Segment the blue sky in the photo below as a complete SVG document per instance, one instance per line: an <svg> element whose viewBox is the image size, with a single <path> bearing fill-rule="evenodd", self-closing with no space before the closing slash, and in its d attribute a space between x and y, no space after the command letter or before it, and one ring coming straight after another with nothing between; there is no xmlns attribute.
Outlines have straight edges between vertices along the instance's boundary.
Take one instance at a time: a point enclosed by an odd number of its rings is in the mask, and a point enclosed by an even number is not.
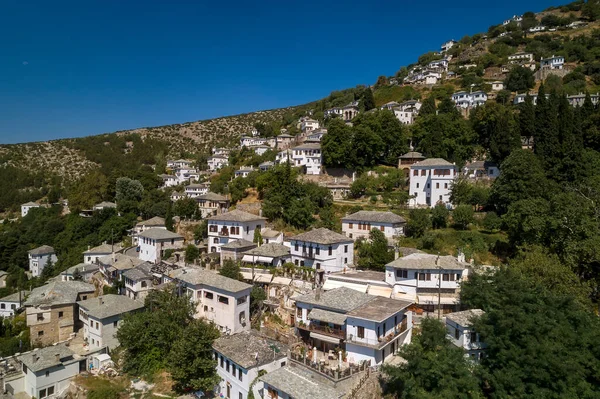
<svg viewBox="0 0 600 399"><path fill-rule="evenodd" d="M554 0L505 0L501 2L466 0L455 2L432 0L425 2L383 1L262 1L256 2L187 0L157 1L117 0L55 1L1 0L0 20L0 144L90 135L132 128L185 122L305 103L327 96L331 91L375 82L378 75L391 75L423 53L437 49L443 41L480 32L514 14L566 3Z"/></svg>

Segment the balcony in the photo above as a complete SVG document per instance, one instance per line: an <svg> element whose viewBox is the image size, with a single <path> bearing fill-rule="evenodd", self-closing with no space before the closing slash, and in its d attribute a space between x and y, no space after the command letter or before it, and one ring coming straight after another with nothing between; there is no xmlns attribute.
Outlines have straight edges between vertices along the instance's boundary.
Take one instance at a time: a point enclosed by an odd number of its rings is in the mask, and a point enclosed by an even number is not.
<svg viewBox="0 0 600 399"><path fill-rule="evenodd" d="M399 336L408 330L406 319L394 327L393 331L386 336L382 336L377 339L359 338L351 334L347 340L347 341L353 344L366 347L373 348L379 350L386 346Z"/></svg>
<svg viewBox="0 0 600 399"><path fill-rule="evenodd" d="M307 325L301 321L296 321L295 326L300 329L325 335L336 338L341 340L345 340L345 332L341 329L311 323Z"/></svg>
<svg viewBox="0 0 600 399"><path fill-rule="evenodd" d="M302 257L310 259L315 259L315 252L311 251L302 251Z"/></svg>

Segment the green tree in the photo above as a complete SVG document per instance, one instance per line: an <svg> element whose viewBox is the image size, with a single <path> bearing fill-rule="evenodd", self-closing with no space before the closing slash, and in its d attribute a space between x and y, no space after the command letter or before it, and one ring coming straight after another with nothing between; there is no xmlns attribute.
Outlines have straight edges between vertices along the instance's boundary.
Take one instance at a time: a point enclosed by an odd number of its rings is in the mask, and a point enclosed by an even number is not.
<svg viewBox="0 0 600 399"><path fill-rule="evenodd" d="M406 361L398 366L383 366L382 370L386 377L386 387L384 393L400 398L414 399L421 398L441 399L450 398L484 398L477 375L473 372L474 366L465 358L463 350L450 343L446 337L447 332L445 326L440 321L430 318L423 318L421 324L422 333L414 336L411 344L401 347L399 355Z"/></svg>
<svg viewBox="0 0 600 399"><path fill-rule="evenodd" d="M230 259L228 259L223 262L223 266L220 268L219 273L220 275L236 280L242 280L241 276L240 267L238 263Z"/></svg>
<svg viewBox="0 0 600 399"><path fill-rule="evenodd" d="M169 203L167 207L167 209L165 217L165 226L167 230L172 231L174 230L173 220L172 207L171 203Z"/></svg>
<svg viewBox="0 0 600 399"><path fill-rule="evenodd" d="M435 115L437 110L434 96L430 95L430 96L426 98L423 102L421 107L419 111L419 116L422 117L430 115Z"/></svg>
<svg viewBox="0 0 600 399"><path fill-rule="evenodd" d="M185 259L186 263L194 263L199 257L200 253L199 248L192 244L190 244L186 247L185 254Z"/></svg>
<svg viewBox="0 0 600 399"><path fill-rule="evenodd" d="M383 232L378 229L372 229L369 234L369 240L360 242L358 249L358 265L363 268L367 269L383 271L385 269L385 265L394 260L394 254L392 250L390 250L388 241Z"/></svg>
<svg viewBox="0 0 600 399"><path fill-rule="evenodd" d="M451 182L450 191L450 202L454 205L469 204L472 196L473 190L473 186L469 180L464 176L459 176Z"/></svg>
<svg viewBox="0 0 600 399"><path fill-rule="evenodd" d="M535 79L532 71L528 68L520 66L514 66L509 72L504 82L506 89L512 92L523 92L529 90L533 88L535 84Z"/></svg>
<svg viewBox="0 0 600 399"><path fill-rule="evenodd" d="M518 116L520 135L527 138L534 137L536 133L536 121L535 108L532 97L528 93L525 97L525 101L520 105L520 110Z"/></svg>
<svg viewBox="0 0 600 399"><path fill-rule="evenodd" d="M261 232L259 228L256 228L254 232L253 242L257 244L259 245L257 246L262 246L263 244L263 238Z"/></svg>
<svg viewBox="0 0 600 399"><path fill-rule="evenodd" d="M214 359L212 345L215 339L219 338L219 332L214 324L205 321L200 319L196 319L192 321L183 329L182 334L173 344L167 360L168 360L169 370L175 383L175 389L179 392L184 392L189 390L196 391L201 390L205 392L210 391L218 384L221 379L216 372L217 363Z"/></svg>
<svg viewBox="0 0 600 399"><path fill-rule="evenodd" d="M452 216L454 225L463 230L469 229L468 227L474 220L474 212L472 206L468 205L459 205L452 211Z"/></svg>
<svg viewBox="0 0 600 399"><path fill-rule="evenodd" d="M435 229L446 228L450 212L444 203L438 203L433 209L431 215L431 219L433 228Z"/></svg>
<svg viewBox="0 0 600 399"><path fill-rule="evenodd" d="M426 231L431 228L431 220L430 215L428 209L412 209L409 213L409 217L406 228L408 236L413 237L420 237L424 235Z"/></svg>
<svg viewBox="0 0 600 399"><path fill-rule="evenodd" d="M75 211L83 209L91 209L93 205L107 199L108 189L109 184L105 175L98 171L94 171L87 174L74 184L68 194L69 205L72 211Z"/></svg>
<svg viewBox="0 0 600 399"><path fill-rule="evenodd" d="M474 130L479 137L479 143L486 149L493 160L499 163L503 162L514 149L520 148L521 144L518 124L511 109L497 103L488 102L482 107L477 107L471 115L470 120Z"/></svg>
<svg viewBox="0 0 600 399"><path fill-rule="evenodd" d="M346 167L350 166L351 159L349 159L349 155L352 154L352 139L353 135L352 128L344 123L341 119L331 119L327 126L328 132L323 138L322 142L323 164L329 167Z"/></svg>
<svg viewBox="0 0 600 399"><path fill-rule="evenodd" d="M116 180L116 193L115 198L117 202L126 201L140 201L144 192L144 188L141 183L137 180L132 179L125 177L121 177Z"/></svg>
<svg viewBox="0 0 600 399"><path fill-rule="evenodd" d="M483 220L483 225L485 229L491 232L499 230L502 226L502 220L495 212L491 211L486 213L486 215Z"/></svg>
<svg viewBox="0 0 600 399"><path fill-rule="evenodd" d="M192 219L195 214L196 214L198 209L198 205L195 199L186 197L176 201L173 205L173 213L178 216L188 219Z"/></svg>

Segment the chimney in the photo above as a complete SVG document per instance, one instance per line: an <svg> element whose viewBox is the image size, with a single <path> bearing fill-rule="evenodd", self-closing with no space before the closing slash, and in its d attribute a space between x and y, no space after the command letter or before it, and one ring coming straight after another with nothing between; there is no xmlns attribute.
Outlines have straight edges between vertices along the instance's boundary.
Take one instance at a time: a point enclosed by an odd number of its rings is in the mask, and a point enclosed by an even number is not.
<svg viewBox="0 0 600 399"><path fill-rule="evenodd" d="M92 246L88 245L88 251L92 248L90 247Z"/></svg>
<svg viewBox="0 0 600 399"><path fill-rule="evenodd" d="M56 353L55 356L57 362L60 362L60 354Z"/></svg>
<svg viewBox="0 0 600 399"><path fill-rule="evenodd" d="M103 297L101 296L98 297L99 303L99 305L103 305L104 304L103 299Z"/></svg>

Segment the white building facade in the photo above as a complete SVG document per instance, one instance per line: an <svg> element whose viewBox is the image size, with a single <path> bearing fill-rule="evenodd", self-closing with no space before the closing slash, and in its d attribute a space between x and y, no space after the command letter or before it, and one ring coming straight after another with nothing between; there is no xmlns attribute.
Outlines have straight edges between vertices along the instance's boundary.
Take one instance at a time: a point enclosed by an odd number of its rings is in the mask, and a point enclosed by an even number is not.
<svg viewBox="0 0 600 399"><path fill-rule="evenodd" d="M212 216L208 218L208 238L209 252L219 252L222 245L238 239L244 239L251 242L253 241L255 229L261 229L265 226L266 218L238 210L235 210L219 215Z"/></svg>
<svg viewBox="0 0 600 399"><path fill-rule="evenodd" d="M29 251L28 250L29 269L33 277L37 277L41 275L44 269L49 263L56 264L57 260L54 249L49 246L45 245Z"/></svg>
<svg viewBox="0 0 600 399"><path fill-rule="evenodd" d="M145 231L139 234L138 238L139 258L144 261L156 263L161 261L167 249L178 249L183 247L184 243L184 238L178 234L169 231L165 229L154 228Z"/></svg>
<svg viewBox="0 0 600 399"><path fill-rule="evenodd" d="M430 158L410 165L410 177L409 194L411 197L409 200L409 206L416 207L423 206L434 207L437 203L450 204L450 197L451 185L457 175L457 170L455 165L443 159L435 158Z"/></svg>
<svg viewBox="0 0 600 399"><path fill-rule="evenodd" d="M322 270L326 272L337 272L342 271L354 264L354 240L325 228L319 228L292 237L284 243L290 247L290 253L292 262L297 266L310 267L316 270Z"/></svg>
<svg viewBox="0 0 600 399"><path fill-rule="evenodd" d="M348 237L354 240L362 238L368 239L372 229L377 229L383 232L384 236L391 241L400 236L403 236L405 232L406 220L398 215L390 212L364 211L360 211L342 218L342 232Z"/></svg>

